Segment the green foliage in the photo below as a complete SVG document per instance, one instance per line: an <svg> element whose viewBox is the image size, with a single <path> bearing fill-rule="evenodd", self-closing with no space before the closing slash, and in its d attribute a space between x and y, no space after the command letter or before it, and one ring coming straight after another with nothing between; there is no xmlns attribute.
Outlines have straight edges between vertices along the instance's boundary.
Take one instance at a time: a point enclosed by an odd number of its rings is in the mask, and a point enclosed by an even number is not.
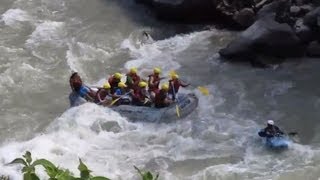
<svg viewBox="0 0 320 180"><path fill-rule="evenodd" d="M78 168L80 172L80 177L74 177L72 173L68 170L65 170L60 168L56 166L51 162L45 159L39 159L33 162L32 163L32 158L31 154L28 150L23 157L24 158L17 158L15 159L11 162L8 164L19 164L23 165L22 171L23 173L23 179L26 180L40 180L35 171L35 167L40 165L41 166L45 169L45 171L49 177L49 180L110 180L109 178L98 176L92 177L94 176L90 175L91 171L87 167L82 161L83 160L79 159L80 164L79 164Z"/></svg>
<svg viewBox="0 0 320 180"><path fill-rule="evenodd" d="M137 171L141 177L142 179L143 180L157 180L159 178L159 174L157 174L153 179L153 176L151 172L147 171L148 172L143 172L138 168L135 166L134 167Z"/></svg>
<svg viewBox="0 0 320 180"><path fill-rule="evenodd" d="M23 156L23 158L17 158L10 162L9 165L14 164L19 164L23 165L22 169L23 177L24 180L40 180L38 176L36 174L35 167L38 166L42 166L49 177L49 180L110 180L109 178L100 176L93 176L89 173L93 172L85 165L81 159L79 159L79 162L78 169L80 172L80 177L76 177L68 170L63 169L58 167L51 162L45 159L40 159L36 160L33 162L31 154L28 150ZM142 180L157 180L159 176L159 174L158 174L154 177L151 172L147 171L148 172L143 172L138 168L135 165L134 167L137 171L141 177ZM9 180L9 177L1 176L0 175L0 180Z"/></svg>

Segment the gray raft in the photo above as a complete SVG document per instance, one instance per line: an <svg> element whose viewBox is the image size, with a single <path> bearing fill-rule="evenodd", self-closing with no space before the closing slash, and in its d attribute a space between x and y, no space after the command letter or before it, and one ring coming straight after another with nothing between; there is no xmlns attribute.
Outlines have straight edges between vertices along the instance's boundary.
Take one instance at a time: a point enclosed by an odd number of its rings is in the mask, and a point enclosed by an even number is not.
<svg viewBox="0 0 320 180"><path fill-rule="evenodd" d="M176 107L177 103L172 103L169 107L161 108L148 107L128 105L124 105L116 106L112 107L113 110L128 118L131 121L135 122L135 121L158 122L165 122L167 123L179 119L177 115ZM180 115L180 118L184 118L185 117L195 110L198 105L198 99L195 95L191 93L189 94L185 94L179 93L178 98L178 103ZM72 106L76 106L82 104L85 100L73 93L69 97L71 107Z"/></svg>

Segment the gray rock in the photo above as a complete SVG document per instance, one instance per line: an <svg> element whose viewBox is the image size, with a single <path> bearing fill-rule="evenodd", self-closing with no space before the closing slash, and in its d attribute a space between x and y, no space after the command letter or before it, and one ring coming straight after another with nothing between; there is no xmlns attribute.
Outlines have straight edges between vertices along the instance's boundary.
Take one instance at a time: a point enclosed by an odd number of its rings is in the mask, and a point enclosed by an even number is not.
<svg viewBox="0 0 320 180"><path fill-rule="evenodd" d="M281 24L275 21L269 17L265 17L257 21L240 35L241 36L230 43L227 47L223 49L219 52L222 57L231 58L244 56L247 57L251 57L255 54L261 54L270 56L281 57L298 57L303 55L305 48L301 43L299 39L288 24Z"/></svg>
<svg viewBox="0 0 320 180"><path fill-rule="evenodd" d="M295 32L298 37L299 37L301 42L306 43L307 43L311 42L314 38L314 33L308 26L304 25L303 20L304 19L298 19L296 22L295 26L294 27Z"/></svg>
<svg viewBox="0 0 320 180"><path fill-rule="evenodd" d="M255 15L254 11L250 8L245 8L243 9L239 12L234 15L233 18L240 26L246 28L253 24L255 20Z"/></svg>
<svg viewBox="0 0 320 180"><path fill-rule="evenodd" d="M306 14L303 21L304 21L304 24L312 28L317 28L318 26L318 19L320 15L320 7L317 8Z"/></svg>
<svg viewBox="0 0 320 180"><path fill-rule="evenodd" d="M301 12L301 8L298 6L291 6L290 9L290 14L294 16L298 16L300 13Z"/></svg>
<svg viewBox="0 0 320 180"><path fill-rule="evenodd" d="M315 8L311 5L309 4L305 4L301 6L300 5L301 13L305 14L313 10Z"/></svg>
<svg viewBox="0 0 320 180"><path fill-rule="evenodd" d="M314 41L310 43L307 49L307 55L311 57L320 57L320 44L316 41Z"/></svg>

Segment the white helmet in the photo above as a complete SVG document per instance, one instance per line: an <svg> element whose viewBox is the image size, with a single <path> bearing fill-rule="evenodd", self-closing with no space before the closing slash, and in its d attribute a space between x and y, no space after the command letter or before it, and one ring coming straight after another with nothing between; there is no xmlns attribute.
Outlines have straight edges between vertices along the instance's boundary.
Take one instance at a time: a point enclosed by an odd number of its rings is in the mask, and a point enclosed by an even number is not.
<svg viewBox="0 0 320 180"><path fill-rule="evenodd" d="M274 121L273 120L269 120L268 119L267 124L272 125L274 125Z"/></svg>

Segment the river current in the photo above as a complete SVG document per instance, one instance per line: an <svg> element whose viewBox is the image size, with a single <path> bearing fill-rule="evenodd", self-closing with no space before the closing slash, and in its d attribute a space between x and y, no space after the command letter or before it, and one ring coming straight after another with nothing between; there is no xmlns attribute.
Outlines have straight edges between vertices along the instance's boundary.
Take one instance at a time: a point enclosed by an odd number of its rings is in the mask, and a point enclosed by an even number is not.
<svg viewBox="0 0 320 180"><path fill-rule="evenodd" d="M225 30L218 30L213 27L202 30L195 26L165 24L154 19L149 11L129 0L0 0L0 7L0 138L0 174L8 175L14 180L22 179L19 166L5 165L29 149L35 158L46 158L58 165L77 173L78 158L82 159L96 175L102 175L115 179L139 179L133 165L160 173L160 179L171 180L268 180L317 180L320 176L320 111L320 87L318 83L320 79L320 59L294 59L267 69L256 69L247 64L233 64L221 60L217 52L235 37L236 33ZM199 105L195 111L186 118L167 124L159 124L142 122L133 123L112 110L89 103L73 108L69 108L68 96L70 89L68 81L71 73L77 70L87 85L100 86L112 74L116 72L126 73L130 67L137 67L141 76L146 77L155 66L163 68L163 75L167 75L171 70L177 71L182 79L192 84L180 92L193 92L199 97ZM275 123L287 132L294 131L298 133L289 149L283 152L274 152L265 148L256 133L266 125L266 119L273 119ZM197 90L197 86L206 86L209 90L211 95L205 96ZM43 171L38 170L42 180L48 178ZM194 29L199 29L190 33L174 33ZM144 31L149 32L154 38L143 35Z"/></svg>

